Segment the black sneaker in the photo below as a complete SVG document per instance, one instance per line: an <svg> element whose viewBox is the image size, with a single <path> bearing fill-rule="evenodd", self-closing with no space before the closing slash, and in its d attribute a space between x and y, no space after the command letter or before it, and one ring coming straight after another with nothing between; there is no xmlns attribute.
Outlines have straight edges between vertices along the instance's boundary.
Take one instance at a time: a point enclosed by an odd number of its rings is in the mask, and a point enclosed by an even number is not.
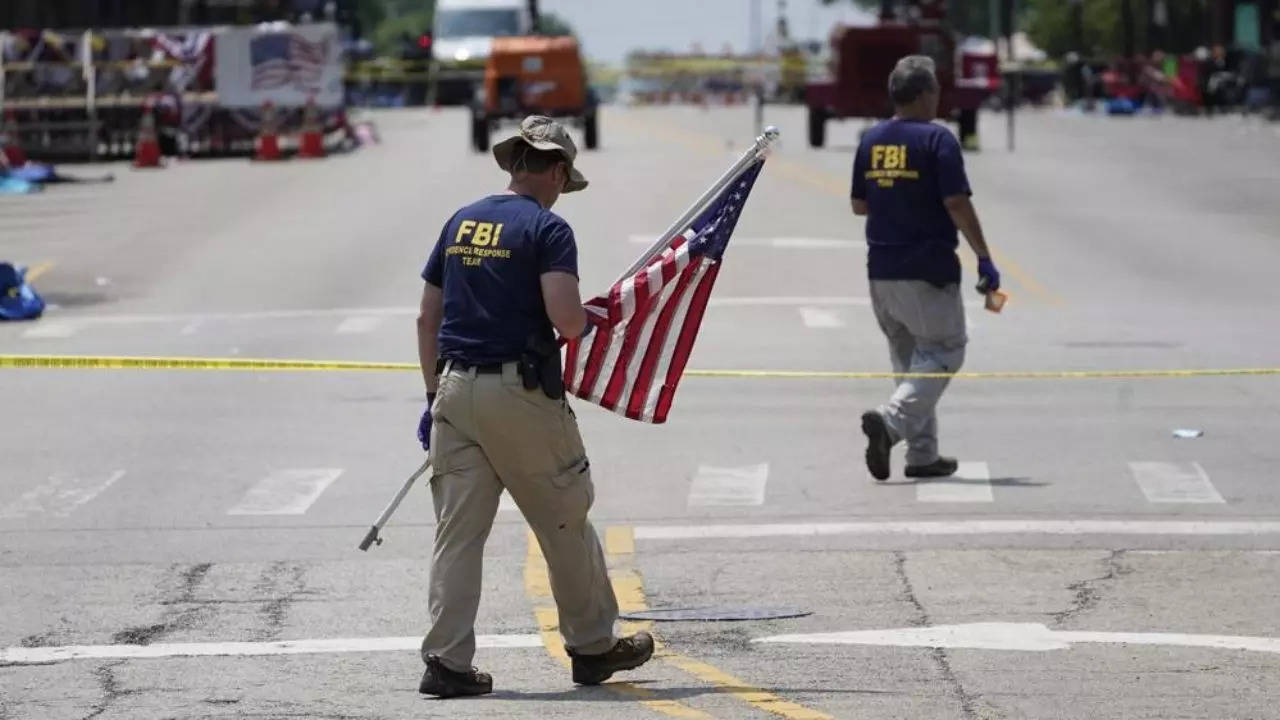
<svg viewBox="0 0 1280 720"><path fill-rule="evenodd" d="M641 631L629 637L619 639L612 649L604 653L592 655L577 654L569 649L568 653L572 659L572 676L574 683L582 685L597 685L610 678L615 672L633 669L642 665L650 659L654 650L654 641L649 633Z"/></svg>
<svg viewBox="0 0 1280 720"><path fill-rule="evenodd" d="M913 478L926 478L947 477L953 475L958 469L957 459L945 457L939 457L935 462L925 465L908 465L905 469L905 476Z"/></svg>
<svg viewBox="0 0 1280 720"><path fill-rule="evenodd" d="M890 454L893 443L883 417L876 411L868 411L862 414L862 429L867 438L867 448L865 454L866 464L869 472L878 481L886 481L890 475Z"/></svg>
<svg viewBox="0 0 1280 720"><path fill-rule="evenodd" d="M457 672L446 667L437 656L432 655L427 658L425 671L420 683L419 692L443 698L484 695L492 692L492 677L487 673L480 672L474 668L467 672Z"/></svg>

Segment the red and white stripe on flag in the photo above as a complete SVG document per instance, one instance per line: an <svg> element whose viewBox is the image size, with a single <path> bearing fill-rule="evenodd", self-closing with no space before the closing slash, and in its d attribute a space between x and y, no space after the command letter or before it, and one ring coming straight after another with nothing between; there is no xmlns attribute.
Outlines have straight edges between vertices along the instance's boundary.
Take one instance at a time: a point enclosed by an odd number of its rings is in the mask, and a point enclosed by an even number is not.
<svg viewBox="0 0 1280 720"><path fill-rule="evenodd" d="M568 342L565 360L565 386L570 393L633 420L656 424L665 423L678 385L694 345L720 265L719 261L690 251L691 230L674 238L669 246L640 271L614 285L607 294L594 298L585 304L594 330L581 338Z"/></svg>

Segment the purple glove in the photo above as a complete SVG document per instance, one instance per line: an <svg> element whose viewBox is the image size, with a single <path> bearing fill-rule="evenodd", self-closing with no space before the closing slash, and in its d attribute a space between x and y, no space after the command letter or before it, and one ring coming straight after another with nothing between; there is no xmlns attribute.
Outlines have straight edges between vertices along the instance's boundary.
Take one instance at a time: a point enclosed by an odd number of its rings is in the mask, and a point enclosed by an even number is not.
<svg viewBox="0 0 1280 720"><path fill-rule="evenodd" d="M435 398L435 393L428 393L428 401L427 406L422 415L418 428L418 438L425 452L430 450L430 436L433 424L433 419L431 411Z"/></svg>
<svg viewBox="0 0 1280 720"><path fill-rule="evenodd" d="M977 285L978 292L983 294L995 291L1000 288L1000 274L992 261L989 257L983 257L978 259L978 269L979 281Z"/></svg>

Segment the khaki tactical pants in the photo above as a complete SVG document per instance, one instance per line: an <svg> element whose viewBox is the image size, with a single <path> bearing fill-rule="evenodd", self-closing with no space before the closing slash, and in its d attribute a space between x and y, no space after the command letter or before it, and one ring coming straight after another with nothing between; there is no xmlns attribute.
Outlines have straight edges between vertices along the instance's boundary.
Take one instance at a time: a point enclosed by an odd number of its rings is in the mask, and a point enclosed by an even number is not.
<svg viewBox="0 0 1280 720"><path fill-rule="evenodd" d="M895 373L955 373L963 364L967 340L965 315L958 284L949 284L941 288L924 281L908 280L871 280L870 287L872 305L876 318L889 343L891 363ZM888 403L879 409L895 442L904 440L908 446L906 459L907 465L926 465L938 460L936 407L950 380L946 378L897 378L895 391Z"/></svg>
<svg viewBox="0 0 1280 720"><path fill-rule="evenodd" d="M507 363L501 375L446 369L433 408L431 451L434 475L430 481L437 523L430 581L429 604L432 625L422 644L422 656L437 655L447 667L460 672L470 669L475 649L474 623L481 592L483 547L491 529L503 488L508 491L538 540L546 561L565 646L589 655L611 650L616 640L612 629L619 613L599 539L587 516L595 495L590 470L576 420L566 401L549 399L540 389L525 390L513 363Z"/></svg>

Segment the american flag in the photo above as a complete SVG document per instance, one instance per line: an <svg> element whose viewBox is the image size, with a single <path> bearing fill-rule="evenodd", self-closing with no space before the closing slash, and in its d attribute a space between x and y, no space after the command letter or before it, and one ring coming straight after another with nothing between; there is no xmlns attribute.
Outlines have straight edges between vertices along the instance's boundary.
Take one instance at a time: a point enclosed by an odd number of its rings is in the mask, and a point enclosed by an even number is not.
<svg viewBox="0 0 1280 720"><path fill-rule="evenodd" d="M761 158L717 196L683 233L679 233L644 268L614 284L607 293L585 303L592 331L566 344L565 389L578 397L634 420L656 424L665 423L678 385L694 345L723 256L743 206L762 167Z"/></svg>
<svg viewBox="0 0 1280 720"><path fill-rule="evenodd" d="M311 42L297 33L272 33L251 40L250 51L252 70L251 89L255 91L280 88L290 85L302 90L314 89L319 86L330 49L329 39Z"/></svg>
<svg viewBox="0 0 1280 720"><path fill-rule="evenodd" d="M198 81L212 84L211 53L213 34L209 32L195 32L185 36L157 35L153 41L154 46L170 58L183 64L172 69L170 73L169 84L173 90L180 93L185 91Z"/></svg>

